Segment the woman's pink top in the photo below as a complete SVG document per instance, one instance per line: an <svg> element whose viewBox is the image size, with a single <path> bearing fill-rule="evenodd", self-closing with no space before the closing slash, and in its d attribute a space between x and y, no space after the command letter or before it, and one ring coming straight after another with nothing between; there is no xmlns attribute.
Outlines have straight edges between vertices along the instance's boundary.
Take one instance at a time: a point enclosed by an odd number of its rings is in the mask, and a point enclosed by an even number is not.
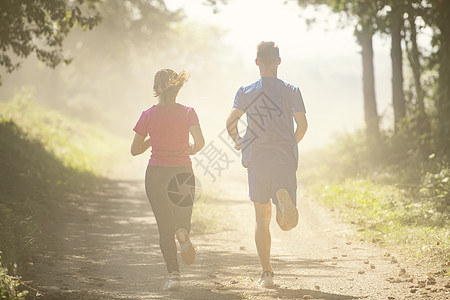
<svg viewBox="0 0 450 300"><path fill-rule="evenodd" d="M149 160L149 165L154 166L172 167L177 166L192 166L189 154L189 128L200 123L194 109L177 103L168 105L155 105L142 113L136 125L133 129L137 134L145 137L149 134L151 141L151 156Z"/></svg>

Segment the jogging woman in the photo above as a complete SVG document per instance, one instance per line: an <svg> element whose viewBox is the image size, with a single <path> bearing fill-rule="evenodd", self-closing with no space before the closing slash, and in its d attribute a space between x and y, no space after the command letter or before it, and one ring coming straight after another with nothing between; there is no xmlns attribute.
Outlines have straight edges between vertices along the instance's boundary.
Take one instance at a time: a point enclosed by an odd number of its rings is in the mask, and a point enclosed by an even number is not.
<svg viewBox="0 0 450 300"><path fill-rule="evenodd" d="M176 102L177 94L189 77L184 71L179 74L169 69L163 69L156 73L153 87L155 95L158 99L158 103L142 113L134 129L135 133L131 148L131 154L135 156L143 153L151 147L151 154L148 164L145 177L145 189L158 226L160 248L166 264L168 275L164 290L175 290L181 287L175 236L180 244L181 257L186 264L192 264L195 259L195 250L190 240L191 219L195 190L195 182L190 155L194 155L204 147L205 142L195 110ZM189 135L191 133L194 143L189 144Z"/></svg>

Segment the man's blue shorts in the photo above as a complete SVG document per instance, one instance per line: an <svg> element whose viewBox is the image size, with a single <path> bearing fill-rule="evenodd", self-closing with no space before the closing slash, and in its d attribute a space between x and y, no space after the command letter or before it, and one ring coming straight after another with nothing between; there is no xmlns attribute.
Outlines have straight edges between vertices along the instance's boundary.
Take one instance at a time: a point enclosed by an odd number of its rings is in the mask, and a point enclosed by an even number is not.
<svg viewBox="0 0 450 300"><path fill-rule="evenodd" d="M267 203L271 199L274 204L278 203L276 196L277 189L286 189L289 193L294 205L296 205L296 194L297 188L296 167L277 164L272 162L258 162L252 161L247 163L248 165L248 173L249 195L251 201L263 204Z"/></svg>

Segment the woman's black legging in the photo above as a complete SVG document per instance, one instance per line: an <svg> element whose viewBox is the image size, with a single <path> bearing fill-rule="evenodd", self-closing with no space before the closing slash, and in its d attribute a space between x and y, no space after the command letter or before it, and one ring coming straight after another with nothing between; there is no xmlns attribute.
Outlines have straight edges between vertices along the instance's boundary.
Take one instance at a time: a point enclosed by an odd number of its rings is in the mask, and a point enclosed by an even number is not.
<svg viewBox="0 0 450 300"><path fill-rule="evenodd" d="M189 233L191 228L191 219L193 204L195 193L195 178L191 167L170 167L148 166L146 172L145 183L146 193L153 211L158 227L160 248L164 258L168 272L179 271L177 255L177 248L175 240L175 233L178 228L185 228Z"/></svg>

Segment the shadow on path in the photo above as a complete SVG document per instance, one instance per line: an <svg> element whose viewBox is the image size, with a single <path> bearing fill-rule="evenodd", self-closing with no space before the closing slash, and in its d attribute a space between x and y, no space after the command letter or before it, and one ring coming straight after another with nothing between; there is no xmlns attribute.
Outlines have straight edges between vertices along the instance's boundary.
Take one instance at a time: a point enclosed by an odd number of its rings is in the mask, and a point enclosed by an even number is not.
<svg viewBox="0 0 450 300"><path fill-rule="evenodd" d="M128 181L104 180L100 191L86 195L71 195L67 202L50 222L52 231L45 233L48 251L36 255L33 265L29 267L28 275L23 278L44 295L38 299L229 299L299 299L306 295L310 295L317 299L355 299L355 297L324 293L316 291L278 287L274 289L260 289L256 287L254 275L259 273L259 263L256 253L229 249L223 245L239 243L239 232L208 234L194 237L198 254L195 265L191 266L180 265L183 276L184 288L178 292L166 292L162 291L166 273L164 263L159 249L157 228L146 198L142 181ZM302 260L277 259L281 270L295 264L295 268L330 268L324 264L313 260ZM276 274L290 280L296 280L295 272ZM29 299L35 298L36 293L30 293Z"/></svg>

